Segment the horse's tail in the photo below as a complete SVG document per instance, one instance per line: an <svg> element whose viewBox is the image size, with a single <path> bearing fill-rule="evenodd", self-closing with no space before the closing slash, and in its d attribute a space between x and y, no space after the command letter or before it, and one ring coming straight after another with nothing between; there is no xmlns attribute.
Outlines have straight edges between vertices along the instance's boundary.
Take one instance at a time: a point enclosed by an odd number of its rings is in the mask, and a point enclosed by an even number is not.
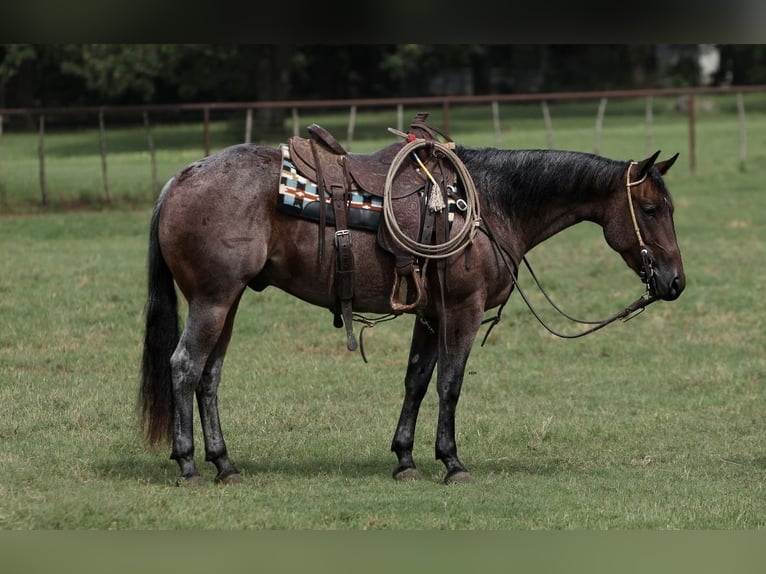
<svg viewBox="0 0 766 574"><path fill-rule="evenodd" d="M148 255L148 291L144 314L146 319L139 398L139 406L142 425L149 443L154 444L168 441L172 435L173 417L172 382L170 359L179 341L179 328L178 305L173 276L161 253L158 238L159 216L165 193L171 182L169 181L163 190L153 212L150 227Z"/></svg>

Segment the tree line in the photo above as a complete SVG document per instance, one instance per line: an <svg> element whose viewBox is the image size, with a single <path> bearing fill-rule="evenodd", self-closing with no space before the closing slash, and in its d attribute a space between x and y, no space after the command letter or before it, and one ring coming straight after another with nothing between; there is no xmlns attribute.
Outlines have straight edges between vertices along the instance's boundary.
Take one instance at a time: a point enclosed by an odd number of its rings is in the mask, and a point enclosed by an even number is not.
<svg viewBox="0 0 766 574"><path fill-rule="evenodd" d="M694 86L704 83L740 85L766 83L766 45L722 45L706 47L717 52L720 65L707 79L702 77L700 45L522 45L440 44L299 45L115 44L0 44L0 107L62 106L123 104L391 97L434 95L542 92L631 88Z"/></svg>

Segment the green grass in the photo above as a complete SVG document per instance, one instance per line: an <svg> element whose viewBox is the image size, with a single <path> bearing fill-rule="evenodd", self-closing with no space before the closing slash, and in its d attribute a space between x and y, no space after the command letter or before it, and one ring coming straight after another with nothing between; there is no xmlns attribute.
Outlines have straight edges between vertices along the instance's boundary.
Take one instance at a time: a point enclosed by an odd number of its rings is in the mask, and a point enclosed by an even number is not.
<svg viewBox="0 0 766 574"><path fill-rule="evenodd" d="M147 449L137 428L135 412L145 290L145 259L151 195L141 190L116 208L85 201L90 210L64 211L78 192L97 194L87 181L99 181L98 149L85 151L93 133L64 134L58 147L61 203L42 211L25 194L35 195L35 135L5 133L2 162L7 214L0 224L0 529L464 529L471 530L648 529L733 530L766 529L766 357L763 352L766 278L765 117L754 112L748 116L748 162L740 169L736 117L724 111L699 118L697 173L688 172L686 119L668 113L655 119L654 147L683 154L666 179L676 204L676 222L688 280L687 290L677 302L655 304L629 323L618 323L582 339L567 342L546 334L515 295L486 345L473 350L458 411L457 432L461 458L477 480L476 485L442 486L443 466L432 458L437 403L433 388L424 400L414 453L426 480L399 484L390 478L396 459L388 450L401 402L411 320L405 316L364 333L369 365L345 349L343 333L332 328L332 315L272 289L247 295L242 302L220 392L223 425L231 455L246 475L244 484L234 487L213 486L214 468L201 461L207 485L199 489L175 489L176 466L166 449ZM640 283L605 245L598 227L582 224L551 239L529 254L536 272L556 300L573 315L606 317L640 295ZM644 127L628 114L610 117L608 107L601 150L606 156L639 158L645 153ZM125 189L139 190L150 174L141 152L111 142L113 173L126 173ZM556 139L562 146L588 150L592 144L593 116L559 120L552 105ZM492 145L494 136L483 117L453 113L455 138L471 145ZM533 114L510 121L507 147L545 141L541 119ZM191 146L160 152L164 175L200 154ZM25 176L32 180L27 191L16 189Z"/></svg>

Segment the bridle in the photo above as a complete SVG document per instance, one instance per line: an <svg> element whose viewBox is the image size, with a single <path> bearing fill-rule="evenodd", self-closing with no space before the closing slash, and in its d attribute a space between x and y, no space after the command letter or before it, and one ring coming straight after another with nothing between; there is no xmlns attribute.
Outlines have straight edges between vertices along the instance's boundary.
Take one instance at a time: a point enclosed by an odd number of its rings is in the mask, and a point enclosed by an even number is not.
<svg viewBox="0 0 766 574"><path fill-rule="evenodd" d="M555 336L568 339L578 338L596 331L620 319L626 321L633 318L641 312L650 304L659 299L655 291L653 262L648 249L643 239L636 217L631 188L644 182L648 173L636 181L631 181L631 168L638 163L632 160L628 166L626 177L626 188L628 205L634 230L639 244L642 269L639 274L641 280L646 286L645 292L637 299L625 308L606 319L595 321L577 319L566 313L555 304L542 286L525 256L521 258L538 288L551 306L560 314L570 321L584 325L592 325L588 329L572 334L566 334L558 332L548 325L534 308L518 281L517 274L518 267L511 253L494 234L484 220L479 227L498 249L504 262L509 269L512 283L533 315L543 327ZM499 306L496 316L483 320L481 324L490 323L481 344L484 345L491 331L500 320L502 312L513 290L509 290L508 298Z"/></svg>
<svg viewBox="0 0 766 574"><path fill-rule="evenodd" d="M653 282L654 274L653 262L642 236L635 213L631 191L631 187L636 186L644 182L648 174L648 169L641 179L631 182L631 168L638 163L631 160L627 170L626 180L627 200L634 230L639 244L642 267L640 274L641 280L647 285L647 289L651 292L655 291Z"/></svg>

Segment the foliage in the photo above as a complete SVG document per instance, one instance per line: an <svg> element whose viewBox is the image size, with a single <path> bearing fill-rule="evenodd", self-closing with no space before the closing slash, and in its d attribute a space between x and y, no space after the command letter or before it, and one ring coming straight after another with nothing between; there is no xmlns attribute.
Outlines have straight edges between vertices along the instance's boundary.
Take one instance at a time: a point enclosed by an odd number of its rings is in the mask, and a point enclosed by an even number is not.
<svg viewBox="0 0 766 574"><path fill-rule="evenodd" d="M125 97L144 103L151 101L155 94L155 81L167 67L163 58L164 48L158 45L133 44L129 45L113 44L86 44L62 46L60 68L63 73L84 79L86 89L97 94L102 101L119 101Z"/></svg>
<svg viewBox="0 0 766 574"><path fill-rule="evenodd" d="M700 81L696 45L625 45L423 44L306 45L285 43L272 45L254 44L12 44L0 45L0 87L4 85L5 103L0 96L0 106L14 107L130 103L167 103L181 101L234 101L350 98L579 90L656 87L668 85L698 85ZM763 75L762 49L757 46L723 46L726 66L736 81L751 81ZM680 54L683 64L666 70L658 53Z"/></svg>

